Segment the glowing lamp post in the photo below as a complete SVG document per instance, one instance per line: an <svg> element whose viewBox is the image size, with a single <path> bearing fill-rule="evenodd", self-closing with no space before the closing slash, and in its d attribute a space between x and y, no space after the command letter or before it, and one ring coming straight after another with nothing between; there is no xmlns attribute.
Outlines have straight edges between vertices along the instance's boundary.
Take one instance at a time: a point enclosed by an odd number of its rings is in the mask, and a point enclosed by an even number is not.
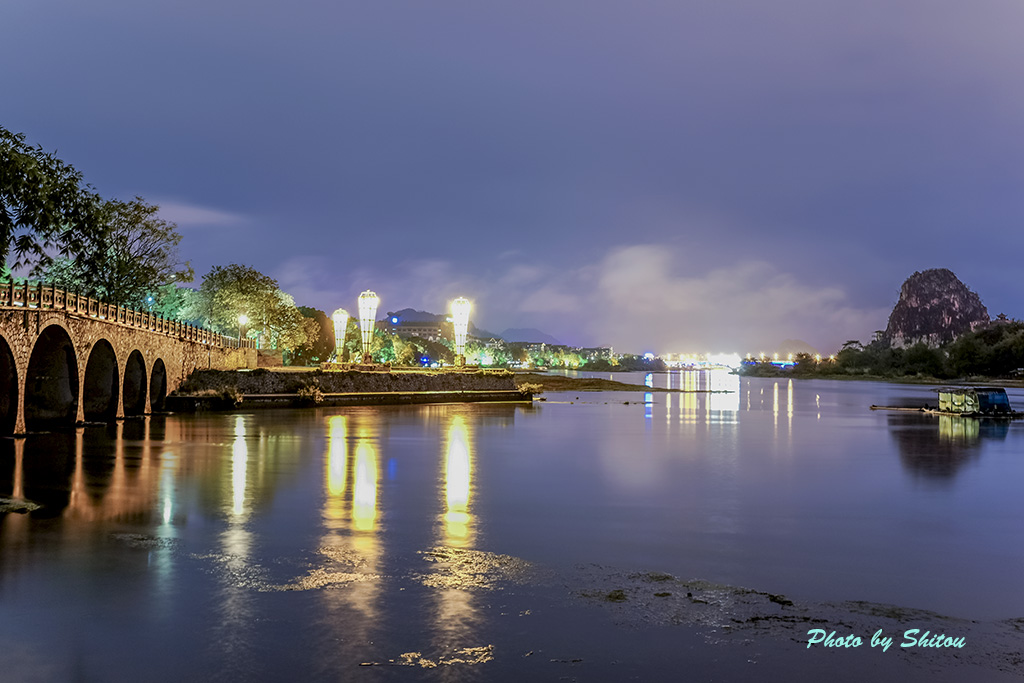
<svg viewBox="0 0 1024 683"><path fill-rule="evenodd" d="M332 315L335 332L335 352L333 362L341 362L349 315L345 309L339 308Z"/></svg>
<svg viewBox="0 0 1024 683"><path fill-rule="evenodd" d="M370 352L370 348L374 329L376 312L379 302L379 298L374 292L367 290L360 294L359 299L359 316L361 332L363 356L362 361L365 365L372 363L372 356Z"/></svg>
<svg viewBox="0 0 1024 683"><path fill-rule="evenodd" d="M238 333L239 341L239 346L241 347L243 328L248 324L249 320L246 314L242 314L238 316L239 330L239 335Z"/></svg>
<svg viewBox="0 0 1024 683"><path fill-rule="evenodd" d="M454 332L456 351L456 359L457 365L465 365L465 350L469 318L471 307L471 302L462 296L452 302L451 306L454 328Z"/></svg>

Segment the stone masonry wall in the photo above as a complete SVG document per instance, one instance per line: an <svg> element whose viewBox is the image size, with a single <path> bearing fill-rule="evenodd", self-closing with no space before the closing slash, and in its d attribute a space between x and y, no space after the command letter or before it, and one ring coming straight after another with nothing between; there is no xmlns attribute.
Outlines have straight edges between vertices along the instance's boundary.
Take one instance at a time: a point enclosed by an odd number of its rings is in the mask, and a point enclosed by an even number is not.
<svg viewBox="0 0 1024 683"><path fill-rule="evenodd" d="M146 373L146 387L150 386L154 366L157 360L162 361L166 373L167 393L174 391L196 369L256 368L256 349L225 348L96 318L72 314L59 309L0 308L0 338L10 350L14 364L17 386L17 416L14 433L24 433L25 386L31 357L42 331L53 326L59 327L71 342L78 383L78 421L83 419L82 393L85 383L85 374L91 351L100 340L106 340L113 348L116 358L119 381L123 381L129 356L136 350L142 355ZM122 397L118 397L117 417L124 415ZM146 412L152 409L147 395ZM11 387L0 387L0 391L9 392Z"/></svg>
<svg viewBox="0 0 1024 683"><path fill-rule="evenodd" d="M201 370L196 372L180 388L182 392L218 391L231 386L243 394L295 394L303 387L316 386L324 393L447 391L497 391L516 389L513 373L488 371L478 372L362 372L358 371L338 372L316 370L308 372L275 372L261 369L250 372L224 372Z"/></svg>

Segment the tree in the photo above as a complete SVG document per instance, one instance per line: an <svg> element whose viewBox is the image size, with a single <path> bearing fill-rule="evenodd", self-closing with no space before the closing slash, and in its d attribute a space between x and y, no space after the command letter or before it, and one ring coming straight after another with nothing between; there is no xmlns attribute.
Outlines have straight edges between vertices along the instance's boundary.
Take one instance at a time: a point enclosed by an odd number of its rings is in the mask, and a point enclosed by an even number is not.
<svg viewBox="0 0 1024 683"><path fill-rule="evenodd" d="M248 319L246 330L248 338L261 338L263 347L268 348L293 350L309 342L303 316L296 307L294 298L278 289L278 282L252 267L233 263L225 266L216 265L206 274L193 302L181 313L222 335L237 336L242 328L239 322L240 315L245 315Z"/></svg>
<svg viewBox="0 0 1024 683"><path fill-rule="evenodd" d="M303 364L307 365L327 361L334 351L335 344L333 323L323 311L299 305L298 310L304 318L303 324L306 338L306 342L301 344L294 349L292 357L292 364Z"/></svg>
<svg viewBox="0 0 1024 683"><path fill-rule="evenodd" d="M90 186L83 184L81 173L40 148L26 145L24 135L11 132L0 126L0 255L6 268L12 252L16 259L10 264L15 268L33 264L33 276L48 266L54 255L69 256L81 252L90 239L103 232L99 208L101 202Z"/></svg>
<svg viewBox="0 0 1024 683"><path fill-rule="evenodd" d="M154 301L151 307L152 312L170 320L176 320L200 326L203 322L201 311L203 307L198 292L192 288L178 286L174 282L156 288L151 295Z"/></svg>
<svg viewBox="0 0 1024 683"><path fill-rule="evenodd" d="M279 307L278 286L275 280L248 266L231 264L227 266L214 266L204 278L198 291L198 308L196 312L205 325L223 334L237 334L241 314L247 316L250 330L260 332L263 328L263 321L270 316L269 312Z"/></svg>
<svg viewBox="0 0 1024 683"><path fill-rule="evenodd" d="M176 225L156 217L159 206L147 204L140 196L128 202L114 200L104 201L99 210L104 229L86 236L78 252L71 257L53 261L43 272L43 280L62 288L79 292L110 303L148 309L145 299L161 287L174 282L192 282L194 275L191 265L178 259L178 244L182 241Z"/></svg>
<svg viewBox="0 0 1024 683"><path fill-rule="evenodd" d="M186 313L212 329L224 335L235 336L240 330L239 316L246 315L247 336L261 338L263 347L293 351L302 346L315 344L320 329L312 319L305 318L296 306L293 298L279 289L277 281L248 266L233 264L226 266L216 266L205 276L196 296L195 303ZM306 325L308 319L314 324Z"/></svg>

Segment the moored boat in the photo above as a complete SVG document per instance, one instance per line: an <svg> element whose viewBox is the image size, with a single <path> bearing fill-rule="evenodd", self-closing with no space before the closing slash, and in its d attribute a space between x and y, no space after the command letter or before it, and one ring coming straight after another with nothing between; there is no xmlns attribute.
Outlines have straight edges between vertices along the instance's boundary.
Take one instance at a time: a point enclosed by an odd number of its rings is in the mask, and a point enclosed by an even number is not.
<svg viewBox="0 0 1024 683"><path fill-rule="evenodd" d="M1024 413L1012 410L1005 389L998 387L944 387L937 390L938 398L938 406L909 407L872 405L871 410L889 410L922 412L932 414L971 417L1000 418L1010 419L1024 417Z"/></svg>

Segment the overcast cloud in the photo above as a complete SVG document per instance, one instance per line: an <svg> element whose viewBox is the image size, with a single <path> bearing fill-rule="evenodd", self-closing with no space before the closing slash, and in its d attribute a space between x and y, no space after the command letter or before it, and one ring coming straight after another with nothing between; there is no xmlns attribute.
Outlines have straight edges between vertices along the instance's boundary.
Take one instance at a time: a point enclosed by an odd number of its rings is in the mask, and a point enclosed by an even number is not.
<svg viewBox="0 0 1024 683"><path fill-rule="evenodd" d="M786 338L802 338L824 350L882 327L903 280L916 270L948 266L981 295L991 312L1022 317L1018 262L1024 241L1024 94L1019 74L1024 58L1024 4L1010 1L806 0L478 2L263 2L7 0L0 11L0 123L74 164L103 196L149 198L183 228L182 254L202 275L213 265L241 261L276 277L298 302L330 311L371 287L383 296L383 307L440 310L450 298L463 294L477 301L477 323L488 328L538 327L566 341L640 351L745 349Z"/></svg>

